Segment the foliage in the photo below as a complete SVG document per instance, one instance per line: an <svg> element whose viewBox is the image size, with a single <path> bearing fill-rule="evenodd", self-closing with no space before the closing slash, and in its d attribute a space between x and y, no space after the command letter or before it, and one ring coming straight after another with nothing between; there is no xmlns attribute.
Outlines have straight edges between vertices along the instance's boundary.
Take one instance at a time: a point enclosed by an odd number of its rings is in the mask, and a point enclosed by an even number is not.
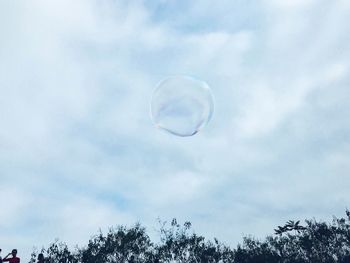
<svg viewBox="0 0 350 263"><path fill-rule="evenodd" d="M346 210L346 218L334 218L331 224L314 220L305 220L306 226L304 227L299 225L299 221L288 221L285 226L275 229L275 236L269 236L263 241L259 241L252 238L245 238L243 244L238 246L235 252L235 262L245 263L246 262L271 262L296 263L317 262L321 263L350 262L350 212Z"/></svg>
<svg viewBox="0 0 350 263"><path fill-rule="evenodd" d="M113 263L122 262L126 262L132 258L136 262L147 262L152 255L152 244L148 235L146 234L145 229L138 224L137 224L132 228L128 228L120 226L116 229L110 229L105 237L102 233L90 240L88 246L84 249L81 250L80 254L83 262L89 263L102 262L109 262Z"/></svg>
<svg viewBox="0 0 350 263"><path fill-rule="evenodd" d="M215 239L207 242L204 237L196 234L191 229L191 222L185 222L182 226L174 218L169 225L165 222L160 225L160 242L156 244L152 243L144 227L139 224L129 228L122 226L112 228L105 234L101 233L91 238L85 247L77 248L71 251L66 244L56 241L47 248L41 251L46 255L46 261L50 263L107 263L128 262L132 263L151 262L179 262L200 263L221 262L250 263L297 263L316 262L323 263L350 262L350 212L346 211L346 218L333 218L332 223L320 222L313 220L305 220L305 226L301 226L299 221L289 221L283 226L276 227L274 235L267 236L264 240L258 240L252 237L245 237L242 243L233 249ZM33 251L30 263L36 262L37 252Z"/></svg>
<svg viewBox="0 0 350 263"><path fill-rule="evenodd" d="M220 262L218 261L227 262L232 262L233 254L230 248L222 244L216 239L212 242L208 241L206 242L204 237L196 235L195 233L188 233L191 227L191 222L185 222L183 226L177 223L176 219L173 219L171 223L171 227L167 228L163 225L160 232L161 236L161 243L154 248L158 259L167 262Z"/></svg>

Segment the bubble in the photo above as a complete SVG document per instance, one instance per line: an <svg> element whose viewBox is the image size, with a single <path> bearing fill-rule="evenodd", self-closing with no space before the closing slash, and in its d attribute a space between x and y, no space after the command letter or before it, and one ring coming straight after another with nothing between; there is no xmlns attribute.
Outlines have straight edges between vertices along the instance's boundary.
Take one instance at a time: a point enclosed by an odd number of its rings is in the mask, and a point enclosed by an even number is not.
<svg viewBox="0 0 350 263"><path fill-rule="evenodd" d="M154 92L151 103L151 116L154 123L157 127L175 135L184 137L193 135L203 128L204 128L211 118L214 106L213 99L209 86L203 81L187 76L172 76L174 77L169 77L160 82Z"/></svg>

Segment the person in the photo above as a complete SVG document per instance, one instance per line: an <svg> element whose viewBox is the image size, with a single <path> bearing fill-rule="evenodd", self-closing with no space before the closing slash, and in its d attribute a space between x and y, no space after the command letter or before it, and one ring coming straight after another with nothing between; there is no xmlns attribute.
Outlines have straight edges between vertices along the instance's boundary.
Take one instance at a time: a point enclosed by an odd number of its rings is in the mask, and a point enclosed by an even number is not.
<svg viewBox="0 0 350 263"><path fill-rule="evenodd" d="M37 263L44 263L44 259L45 261L44 256L41 252L39 255L38 253L38 258L36 259L38 259Z"/></svg>
<svg viewBox="0 0 350 263"><path fill-rule="evenodd" d="M7 255L3 260L3 262L16 263L20 263L20 259L21 258L17 257L17 249L13 249L12 252ZM12 256L12 258L8 258L11 254Z"/></svg>

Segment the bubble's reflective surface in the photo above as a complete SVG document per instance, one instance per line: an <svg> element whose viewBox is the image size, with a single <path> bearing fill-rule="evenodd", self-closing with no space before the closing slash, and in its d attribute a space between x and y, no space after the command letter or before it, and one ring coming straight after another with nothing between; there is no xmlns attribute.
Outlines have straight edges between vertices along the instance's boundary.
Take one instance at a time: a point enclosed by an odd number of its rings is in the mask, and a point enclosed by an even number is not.
<svg viewBox="0 0 350 263"><path fill-rule="evenodd" d="M205 126L209 121L212 115L214 106L213 99L209 86L205 82L186 76L174 76L161 81L154 92L151 103L151 114L154 124L159 128L178 136L191 136L195 134Z"/></svg>

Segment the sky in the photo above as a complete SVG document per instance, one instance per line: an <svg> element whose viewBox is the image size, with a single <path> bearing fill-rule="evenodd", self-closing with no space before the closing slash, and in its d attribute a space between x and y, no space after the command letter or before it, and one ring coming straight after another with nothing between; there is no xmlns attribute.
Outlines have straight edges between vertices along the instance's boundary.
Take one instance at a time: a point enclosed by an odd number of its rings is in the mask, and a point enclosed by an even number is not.
<svg viewBox="0 0 350 263"><path fill-rule="evenodd" d="M41 248L58 238L70 246L86 244L91 235L115 225L131 225L140 221L154 239L157 235L158 218L166 222L176 217L179 222L191 221L196 233L236 246L248 234L262 239L285 221L312 218L330 221L333 216L343 216L350 200L350 123L350 74L350 3L346 0L263 0L259 1L245 0L198 1L172 0L75 0L0 0L0 245L4 257L12 248L18 248L22 260L28 260L33 247ZM215 102L215 111L209 125L195 136L183 138L155 129L150 117L150 100L157 83L168 76L177 74L190 75L207 82L211 88Z"/></svg>

